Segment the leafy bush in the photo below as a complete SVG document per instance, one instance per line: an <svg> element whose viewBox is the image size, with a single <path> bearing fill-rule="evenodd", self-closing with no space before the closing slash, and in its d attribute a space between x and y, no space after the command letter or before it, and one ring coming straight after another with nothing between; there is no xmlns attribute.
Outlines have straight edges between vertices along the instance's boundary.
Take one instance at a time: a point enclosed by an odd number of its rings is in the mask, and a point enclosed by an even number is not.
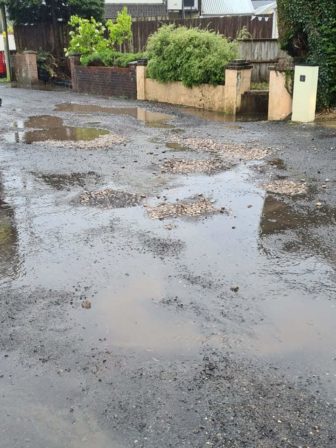
<svg viewBox="0 0 336 448"><path fill-rule="evenodd" d="M81 63L84 65L93 66L114 66L125 67L131 62L140 59L144 58L144 53L123 53L107 48L102 51L81 57Z"/></svg>
<svg viewBox="0 0 336 448"><path fill-rule="evenodd" d="M237 57L237 48L236 44L213 32L202 30L196 28L176 27L173 25L167 25L162 27L149 38L147 46L147 55L149 60L147 73L149 77L162 82L181 81L185 86L190 87L204 83L216 85L224 83L225 71L225 67L229 62Z"/></svg>
<svg viewBox="0 0 336 448"><path fill-rule="evenodd" d="M73 28L70 32L70 40L69 47L65 51L67 56L74 53L80 53L83 57L87 57L96 53L102 54L106 51L112 51L117 46L130 42L132 35L131 27L132 23L131 17L127 12L127 8L125 7L118 13L115 23L111 20L107 20L106 27L100 22L96 21L94 18L88 19L84 19L77 16L73 16L70 18L69 25Z"/></svg>
<svg viewBox="0 0 336 448"><path fill-rule="evenodd" d="M336 2L329 0L316 0L307 2L307 0L279 0L278 4L280 40L283 48L287 50L290 54L303 62L319 65L320 69L319 74L318 103L319 107L328 107L336 104Z"/></svg>
<svg viewBox="0 0 336 448"><path fill-rule="evenodd" d="M68 24L74 29L70 33L70 38L69 47L65 51L66 56L76 53L86 56L106 49L108 44L107 40L104 37L105 28L102 23L98 22L93 18L89 19L84 19L77 16L72 16Z"/></svg>

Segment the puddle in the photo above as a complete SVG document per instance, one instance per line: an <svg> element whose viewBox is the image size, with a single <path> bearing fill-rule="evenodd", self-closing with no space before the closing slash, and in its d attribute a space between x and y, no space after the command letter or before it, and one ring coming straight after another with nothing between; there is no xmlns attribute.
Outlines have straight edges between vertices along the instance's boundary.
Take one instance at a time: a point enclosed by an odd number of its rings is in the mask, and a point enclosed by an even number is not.
<svg viewBox="0 0 336 448"><path fill-rule="evenodd" d="M315 121L315 124L320 126L329 128L336 129L336 119L332 119L334 120L323 120Z"/></svg>
<svg viewBox="0 0 336 448"><path fill-rule="evenodd" d="M34 130L16 130L13 132L4 133L3 137L7 143L17 143L22 142L27 144L31 144L35 142L52 141L89 141L94 140L101 136L109 134L108 130L93 128L88 128L65 126L61 118L53 116L44 115L31 117L24 122L24 128L34 128Z"/></svg>
<svg viewBox="0 0 336 448"><path fill-rule="evenodd" d="M182 144L175 142L167 142L165 146L173 151L180 152L178 151L184 152L189 151L191 150L187 147L182 145Z"/></svg>
<svg viewBox="0 0 336 448"><path fill-rule="evenodd" d="M307 215L296 213L292 207L272 196L266 196L262 212L260 226L260 231L261 235L267 235L282 231L304 227L307 220Z"/></svg>
<svg viewBox="0 0 336 448"><path fill-rule="evenodd" d="M95 337L99 336L109 345L149 351L172 352L188 352L193 351L199 347L201 342L201 337L195 324L188 320L162 307L153 301L163 298L167 292L165 284L160 282L159 278L145 276L141 278L133 278L124 281L122 286L116 285L114 290L108 290L100 294L92 300L92 308L88 310L82 310L82 316L87 332Z"/></svg>
<svg viewBox="0 0 336 448"><path fill-rule="evenodd" d="M47 174L33 173L38 179L42 181L49 186L57 190L61 190L70 187L80 187L84 188L88 183L95 183L99 181L100 177L97 173L93 172L89 172L87 173L82 173L60 174Z"/></svg>
<svg viewBox="0 0 336 448"><path fill-rule="evenodd" d="M84 114L103 113L115 115L124 115L132 117L144 123L147 127L168 128L172 128L173 126L166 123L173 118L171 115L150 111L140 107L123 107L119 108L115 107L104 107L96 105L69 103L64 103L56 105L55 110L62 112L70 112L80 114Z"/></svg>
<svg viewBox="0 0 336 448"><path fill-rule="evenodd" d="M106 189L98 191L92 192L87 192L81 195L79 199L80 204L105 208L122 208L131 207L139 205L144 198L139 195L121 191L110 189Z"/></svg>
<svg viewBox="0 0 336 448"><path fill-rule="evenodd" d="M210 111L201 109L189 108L183 108L182 111L189 115L192 115L199 118L210 121L221 122L242 122L259 121L263 121L267 119L267 116L263 115L230 115L223 113L214 111ZM234 129L241 129L241 125L229 126Z"/></svg>

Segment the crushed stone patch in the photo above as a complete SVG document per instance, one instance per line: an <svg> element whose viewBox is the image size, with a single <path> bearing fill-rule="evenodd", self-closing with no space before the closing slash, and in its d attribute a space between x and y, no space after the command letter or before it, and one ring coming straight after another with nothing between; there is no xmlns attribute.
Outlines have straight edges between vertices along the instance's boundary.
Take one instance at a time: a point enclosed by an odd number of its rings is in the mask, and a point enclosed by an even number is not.
<svg viewBox="0 0 336 448"><path fill-rule="evenodd" d="M145 197L142 195L134 194L122 191L107 188L102 190L91 192L86 192L79 196L79 204L84 205L106 208L123 208L136 206L140 204Z"/></svg>
<svg viewBox="0 0 336 448"><path fill-rule="evenodd" d="M301 183L284 179L282 180L276 180L270 183L262 185L267 192L275 194L293 196L299 195L303 195L307 194L308 189L307 184L303 182Z"/></svg>
<svg viewBox="0 0 336 448"><path fill-rule="evenodd" d="M65 148L94 149L107 149L114 145L125 143L126 139L122 136L114 133L110 133L98 137L94 139L90 140L76 140L78 141L70 140L66 141L58 140L49 140L38 142L35 144L52 146L61 148Z"/></svg>
<svg viewBox="0 0 336 448"><path fill-rule="evenodd" d="M214 202L204 197L195 197L183 201L179 201L175 203L162 203L156 206L151 207L147 205L147 213L151 219L158 219L162 220L166 218L174 218L182 216L198 217L204 215L211 215L225 212L225 208L216 208L213 203Z"/></svg>
<svg viewBox="0 0 336 448"><path fill-rule="evenodd" d="M162 166L160 170L164 173L166 172L174 174L204 173L209 175L232 168L232 164L229 164L220 159L198 160L174 159L166 160Z"/></svg>
<svg viewBox="0 0 336 448"><path fill-rule="evenodd" d="M221 143L215 140L208 138L209 139L201 138L185 138L178 136L172 136L169 143L174 143L186 148L198 151L204 151L217 154L231 158L249 161L250 160L262 160L269 154L269 150L257 147L251 148L244 144L228 143Z"/></svg>

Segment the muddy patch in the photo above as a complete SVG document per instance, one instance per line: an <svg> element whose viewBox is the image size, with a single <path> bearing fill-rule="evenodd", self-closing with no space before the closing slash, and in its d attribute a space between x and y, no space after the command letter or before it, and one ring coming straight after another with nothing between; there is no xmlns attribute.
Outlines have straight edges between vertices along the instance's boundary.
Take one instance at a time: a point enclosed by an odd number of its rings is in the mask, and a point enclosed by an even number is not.
<svg viewBox="0 0 336 448"><path fill-rule="evenodd" d="M174 143L179 145L182 147L198 151L204 151L212 153L219 154L224 157L224 156L230 159L249 160L260 160L266 157L270 153L267 149L256 147L251 148L246 145L231 143L221 143L213 139L193 138L182 138L178 136L172 136L169 143Z"/></svg>
<svg viewBox="0 0 336 448"><path fill-rule="evenodd" d="M99 191L91 192L87 192L82 194L79 198L79 202L81 205L85 205L104 208L122 208L133 207L139 205L145 197L139 195L117 190L111 189L104 189Z"/></svg>
<svg viewBox="0 0 336 448"><path fill-rule="evenodd" d="M275 158L270 160L269 159L268 164L271 166L276 168L280 170L285 170L287 168L285 163L282 159L278 158Z"/></svg>
<svg viewBox="0 0 336 448"><path fill-rule="evenodd" d="M66 189L70 187L80 187L84 188L88 183L96 183L102 178L97 173L93 172L88 172L86 173L82 173L60 174L49 174L33 173L37 179L43 182L49 186L57 190L61 190Z"/></svg>
<svg viewBox="0 0 336 448"><path fill-rule="evenodd" d="M63 103L56 105L55 110L62 112L70 112L80 114L94 114L100 113L116 115L127 116L134 118L142 122L148 127L169 128L174 127L167 122L172 119L172 116L167 114L150 111L140 107L105 107L96 105L73 103Z"/></svg>
<svg viewBox="0 0 336 448"><path fill-rule="evenodd" d="M292 181L285 179L280 179L267 184L264 184L263 187L267 192L280 195L295 196L303 195L307 194L308 190L307 184L304 182L300 182L302 183Z"/></svg>
<svg viewBox="0 0 336 448"><path fill-rule="evenodd" d="M161 168L161 173L183 174L198 173L202 173L210 175L213 174L230 169L233 166L226 163L222 159L199 160L171 159L173 160L166 160Z"/></svg>
<svg viewBox="0 0 336 448"><path fill-rule="evenodd" d="M175 203L162 203L156 206L152 207L147 207L148 216L152 219L158 219L162 220L166 218L173 218L185 216L195 217L207 215L211 215L225 212L224 208L219 209L215 207L213 201L203 197L198 197L196 198L190 198L189 200L179 201Z"/></svg>

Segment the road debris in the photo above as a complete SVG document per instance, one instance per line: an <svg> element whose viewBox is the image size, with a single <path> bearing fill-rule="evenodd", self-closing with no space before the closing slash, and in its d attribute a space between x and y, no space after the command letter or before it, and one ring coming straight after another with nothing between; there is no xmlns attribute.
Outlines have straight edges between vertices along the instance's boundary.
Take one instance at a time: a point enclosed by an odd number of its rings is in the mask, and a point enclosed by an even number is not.
<svg viewBox="0 0 336 448"><path fill-rule="evenodd" d="M283 180L278 180L271 182L273 183L264 184L262 188L265 188L267 192L282 195L294 196L299 195L304 195L308 192L307 183L298 183L290 180L282 179Z"/></svg>
<svg viewBox="0 0 336 448"><path fill-rule="evenodd" d="M174 159L165 161L161 168L165 172L176 174L202 173L205 173L210 175L218 172L230 169L233 165L229 165L220 159L198 160Z"/></svg>
<svg viewBox="0 0 336 448"><path fill-rule="evenodd" d="M113 208L121 208L132 207L140 204L144 197L139 195L112 189L109 188L93 192L86 192L82 194L79 198L80 204L85 205L100 207Z"/></svg>
<svg viewBox="0 0 336 448"><path fill-rule="evenodd" d="M213 214L220 213L224 213L225 209L223 208L219 209L214 206L212 201L206 198L202 197L196 197L174 203L162 203L156 206L152 207L147 207L147 211L151 219L164 219L169 217L190 216L197 216Z"/></svg>
<svg viewBox="0 0 336 448"><path fill-rule="evenodd" d="M87 299L85 300L81 303L82 308L85 309L91 309L91 301Z"/></svg>
<svg viewBox="0 0 336 448"><path fill-rule="evenodd" d="M218 154L231 158L229 159L252 160L260 160L266 157L270 153L267 149L255 147L251 148L244 144L228 143L221 143L212 139L194 138L183 138L179 136L172 136L169 143L174 143L179 145L182 147L198 151L204 151Z"/></svg>
<svg viewBox="0 0 336 448"><path fill-rule="evenodd" d="M36 142L36 144L52 146L61 148L65 148L94 149L107 149L112 146L121 144L126 142L125 138L117 134L112 133L108 133L108 134L100 136L94 139L90 140L51 140Z"/></svg>

